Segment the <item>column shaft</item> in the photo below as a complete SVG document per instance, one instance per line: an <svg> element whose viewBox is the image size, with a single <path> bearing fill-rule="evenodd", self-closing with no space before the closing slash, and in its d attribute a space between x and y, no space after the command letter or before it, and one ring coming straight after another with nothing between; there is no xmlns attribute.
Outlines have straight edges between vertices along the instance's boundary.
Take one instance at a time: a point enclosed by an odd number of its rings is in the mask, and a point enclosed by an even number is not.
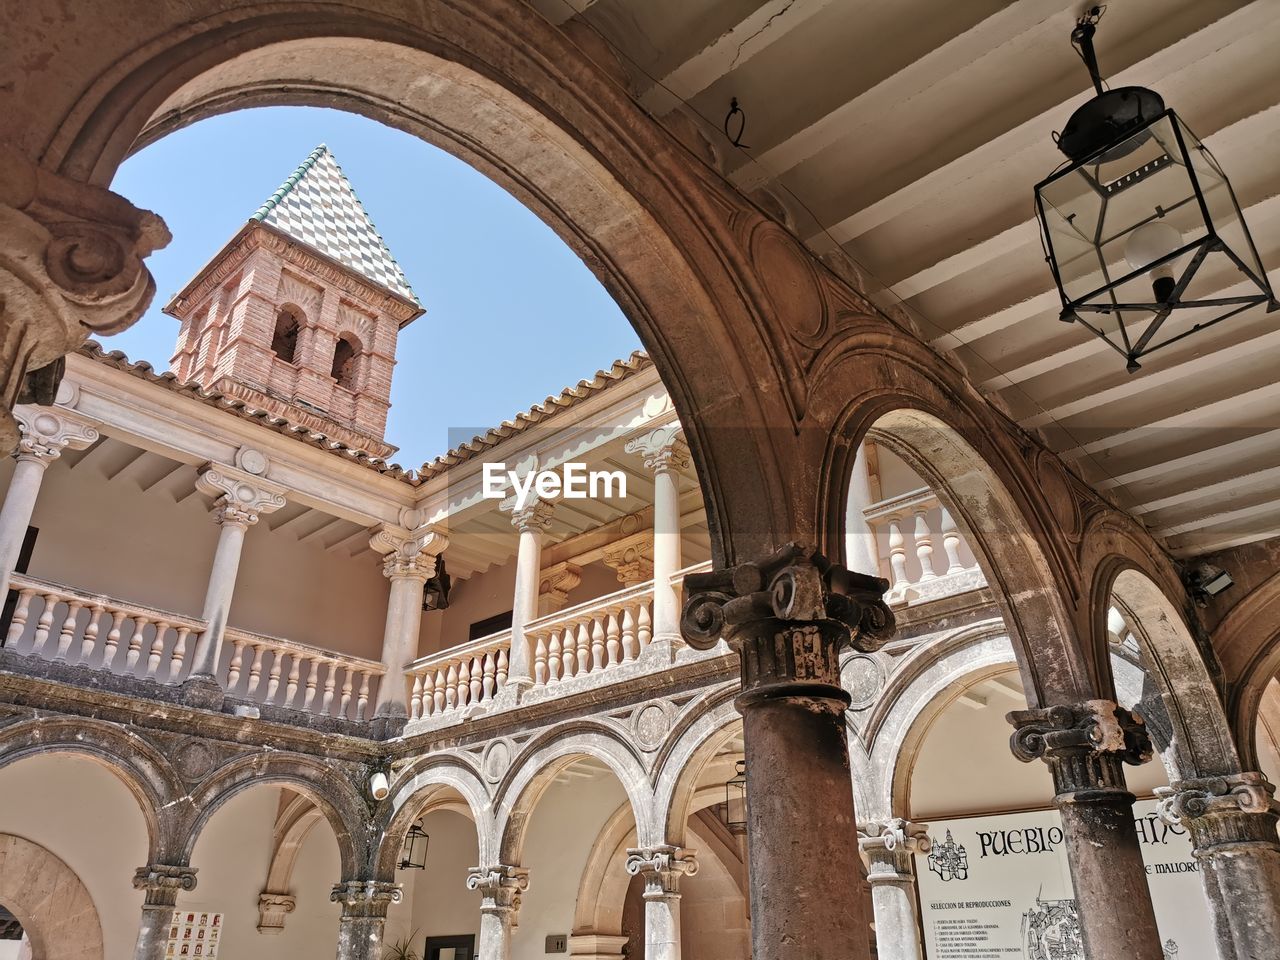
<svg viewBox="0 0 1280 960"><path fill-rule="evenodd" d="M659 463L655 470L653 591L653 641L670 645L679 640L679 600L674 578L681 565L681 540L679 494L679 475L670 462Z"/></svg>
<svg viewBox="0 0 1280 960"><path fill-rule="evenodd" d="M644 939L646 960L680 960L681 951L680 902L679 882L683 876L696 874L698 867L693 851L667 844L629 850L625 866L627 873L644 876Z"/></svg>
<svg viewBox="0 0 1280 960"><path fill-rule="evenodd" d="M504 508L512 511L512 522L518 531L517 565L513 600L511 652L507 684L515 688L529 687L533 684L532 655L525 633L525 626L537 617L543 532L549 527L554 506L550 501L533 499L518 508L513 501L504 502Z"/></svg>
<svg viewBox="0 0 1280 960"><path fill-rule="evenodd" d="M380 716L407 716L407 707L404 674L404 666L417 657L422 615L422 593L425 579L405 577L393 577L390 582L386 623L384 633L382 660L386 672L378 690L375 715Z"/></svg>
<svg viewBox="0 0 1280 960"><path fill-rule="evenodd" d="M202 617L208 625L197 643L191 664L190 677L215 679L218 661L227 624L248 522L223 514L219 520L220 528L218 542L207 587Z"/></svg>
<svg viewBox="0 0 1280 960"><path fill-rule="evenodd" d="M402 894L399 885L391 882L351 880L341 882L333 887L330 900L341 904L336 960L382 960L384 935L387 911L391 903L400 901Z"/></svg>
<svg viewBox="0 0 1280 960"><path fill-rule="evenodd" d="M510 955L511 923L510 910L485 904L481 910L480 927L477 957L486 960L508 960Z"/></svg>
<svg viewBox="0 0 1280 960"><path fill-rule="evenodd" d="M510 955L511 933L515 925L523 893L528 889L529 881L528 871L512 865L499 865L491 867L475 867L470 869L466 882L468 889L480 891L482 896L480 931L477 960L508 960Z"/></svg>
<svg viewBox="0 0 1280 960"><path fill-rule="evenodd" d="M863 511L872 503L872 497L866 443L859 446L852 472L845 521L845 541L847 566L852 570L869 575L878 576L880 572L879 554L875 535Z"/></svg>
<svg viewBox="0 0 1280 960"><path fill-rule="evenodd" d="M644 897L644 935L646 960L681 960L680 893L667 894L661 891L653 892L646 890Z"/></svg>
<svg viewBox="0 0 1280 960"><path fill-rule="evenodd" d="M135 888L144 890L144 900L133 960L165 960L172 918L179 892L193 890L196 885L196 870L182 865L151 864L137 869L132 881Z"/></svg>
<svg viewBox="0 0 1280 960"><path fill-rule="evenodd" d="M916 901L913 853L929 851L931 845L925 825L894 818L886 821L871 821L859 827L859 846L866 864L868 881L870 885L876 935L878 960L922 960L923 956Z"/></svg>
<svg viewBox="0 0 1280 960"><path fill-rule="evenodd" d="M3 585L7 586L14 572L35 506L45 470L48 464L46 460L40 457L19 455L0 513L0 575Z"/></svg>

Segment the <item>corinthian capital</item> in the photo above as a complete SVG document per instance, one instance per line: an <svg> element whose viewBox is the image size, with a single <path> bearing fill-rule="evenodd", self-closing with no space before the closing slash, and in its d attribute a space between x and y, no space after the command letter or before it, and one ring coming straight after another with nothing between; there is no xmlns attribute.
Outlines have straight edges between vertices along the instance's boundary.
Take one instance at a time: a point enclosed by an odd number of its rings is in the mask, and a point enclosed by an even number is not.
<svg viewBox="0 0 1280 960"><path fill-rule="evenodd" d="M23 405L15 408L14 413L20 428L20 438L15 456L20 460L32 460L46 465L59 457L65 448L84 449L98 440L99 432L95 426L79 416L61 408L55 408Z"/></svg>
<svg viewBox="0 0 1280 960"><path fill-rule="evenodd" d="M213 517L216 523L249 526L257 523L261 515L272 512L285 505L284 489L259 477L221 466L210 465L201 472L196 481L196 487L202 493L215 499Z"/></svg>
<svg viewBox="0 0 1280 960"><path fill-rule="evenodd" d="M515 915L520 907L522 896L529 886L529 872L513 865L500 865L470 868L466 881L467 888L482 893L482 912L504 911L508 913L514 926Z"/></svg>
<svg viewBox="0 0 1280 960"><path fill-rule="evenodd" d="M629 849L625 865L626 872L632 876L643 875L646 885L645 897L675 895L679 893L679 881L682 876L697 874L698 866L694 850L667 844L650 847Z"/></svg>
<svg viewBox="0 0 1280 960"><path fill-rule="evenodd" d="M448 546L448 539L437 527L423 526L413 529L387 524L373 533L370 539L370 546L376 552L383 555L383 574L389 579L415 579L424 583L435 575L438 558Z"/></svg>
<svg viewBox="0 0 1280 960"><path fill-rule="evenodd" d="M642 455L646 469L659 473L674 469L686 469L690 463L689 451L683 439L683 432L680 424L677 423L656 428L627 442L624 449L628 453Z"/></svg>
<svg viewBox="0 0 1280 960"><path fill-rule="evenodd" d="M1023 763L1042 758L1051 768L1058 794L1087 789L1126 789L1121 764L1139 765L1152 757L1151 742L1141 718L1113 701L1097 699L1074 704L1010 712L1006 718L1015 728L1011 738L1011 752Z"/></svg>
<svg viewBox="0 0 1280 960"><path fill-rule="evenodd" d="M5 172L0 187L0 319L0 391L6 412L23 390L27 375L46 368L81 345L91 332L112 333L128 328L145 311L154 293L154 281L142 262L147 255L168 243L170 235L159 216L137 208L111 191L66 178L41 168L16 149L0 145L0 168ZM11 450L17 440L16 426L6 413L0 426L0 440ZM50 383L45 383L39 392L47 394Z"/></svg>

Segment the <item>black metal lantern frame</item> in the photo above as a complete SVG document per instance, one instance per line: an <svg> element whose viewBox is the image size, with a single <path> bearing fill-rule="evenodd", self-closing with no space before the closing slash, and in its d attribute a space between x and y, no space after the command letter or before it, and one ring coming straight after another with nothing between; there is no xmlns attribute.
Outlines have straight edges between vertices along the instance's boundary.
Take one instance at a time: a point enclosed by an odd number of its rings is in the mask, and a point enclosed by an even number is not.
<svg viewBox="0 0 1280 960"><path fill-rule="evenodd" d="M421 870L425 869L429 842L429 836L416 821L410 828L406 836L402 849L402 855L397 869L414 869Z"/></svg>
<svg viewBox="0 0 1280 960"><path fill-rule="evenodd" d="M1035 187L1036 208L1046 255L1062 300L1061 320L1081 323L1127 359L1129 372L1139 369L1140 358L1262 303L1272 312L1279 307L1230 183L1214 157L1182 120L1150 91L1131 87L1103 92L1092 54L1092 25L1084 25L1083 46L1099 95L1078 111L1058 144L1073 159Z"/></svg>
<svg viewBox="0 0 1280 960"><path fill-rule="evenodd" d="M735 771L735 776L725 783L725 801L723 811L723 821L726 827L734 831L745 831L747 825L746 802L746 792L747 786L745 761L737 761Z"/></svg>

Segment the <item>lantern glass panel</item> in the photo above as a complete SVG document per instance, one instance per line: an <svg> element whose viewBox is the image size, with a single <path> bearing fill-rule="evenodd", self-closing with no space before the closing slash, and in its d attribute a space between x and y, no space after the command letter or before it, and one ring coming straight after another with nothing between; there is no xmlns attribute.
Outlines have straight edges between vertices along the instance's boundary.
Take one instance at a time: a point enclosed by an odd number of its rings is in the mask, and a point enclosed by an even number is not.
<svg viewBox="0 0 1280 960"><path fill-rule="evenodd" d="M726 782L725 825L731 828L745 828L747 821L746 798L746 785L745 764L739 760L736 770L736 774L733 778Z"/></svg>

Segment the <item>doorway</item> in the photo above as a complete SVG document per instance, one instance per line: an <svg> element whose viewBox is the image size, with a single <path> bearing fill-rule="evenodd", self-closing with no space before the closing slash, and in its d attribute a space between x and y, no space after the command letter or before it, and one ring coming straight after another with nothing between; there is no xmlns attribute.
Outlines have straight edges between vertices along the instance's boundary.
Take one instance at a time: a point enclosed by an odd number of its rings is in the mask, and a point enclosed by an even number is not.
<svg viewBox="0 0 1280 960"><path fill-rule="evenodd" d="M475 960L475 935L460 935L456 936L428 937L425 945L424 960Z"/></svg>

